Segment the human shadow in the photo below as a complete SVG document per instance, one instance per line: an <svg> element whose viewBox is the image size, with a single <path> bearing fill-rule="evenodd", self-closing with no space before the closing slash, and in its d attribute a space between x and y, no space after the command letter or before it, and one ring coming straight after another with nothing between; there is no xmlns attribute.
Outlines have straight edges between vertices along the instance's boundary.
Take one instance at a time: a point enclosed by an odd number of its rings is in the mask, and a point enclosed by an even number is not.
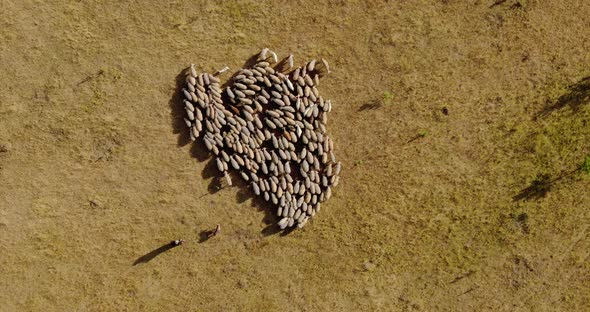
<svg viewBox="0 0 590 312"><path fill-rule="evenodd" d="M579 110L583 104L590 103L590 76L584 78L572 85L568 86L568 92L557 99L554 103L549 105L539 112L535 118L544 117L550 114L555 111L563 108L568 106L575 112Z"/></svg>
<svg viewBox="0 0 590 312"><path fill-rule="evenodd" d="M173 248L179 246L172 243L167 243L136 259L132 266L134 266L142 263L146 263L150 261L159 255Z"/></svg>

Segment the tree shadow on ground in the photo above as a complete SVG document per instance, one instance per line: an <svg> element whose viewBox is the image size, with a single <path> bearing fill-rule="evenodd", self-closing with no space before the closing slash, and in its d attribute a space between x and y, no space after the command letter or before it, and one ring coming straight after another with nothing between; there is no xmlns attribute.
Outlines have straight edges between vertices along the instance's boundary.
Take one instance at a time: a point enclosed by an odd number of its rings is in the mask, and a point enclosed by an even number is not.
<svg viewBox="0 0 590 312"><path fill-rule="evenodd" d="M569 172L563 173L555 178L553 180L549 174L540 174L531 182L529 186L523 189L517 194L512 197L513 201L518 201L523 200L527 201L532 200L537 200L545 197L557 183L561 181L565 178L569 177L580 171L582 168L581 166Z"/></svg>
<svg viewBox="0 0 590 312"><path fill-rule="evenodd" d="M579 110L582 105L590 102L590 76L589 76L582 79L576 83L571 85L567 88L568 92L557 99L554 103L547 106L542 111L537 114L536 118L548 116L548 115L557 110L559 110L565 107L569 107L575 112Z"/></svg>
<svg viewBox="0 0 590 312"><path fill-rule="evenodd" d="M517 195L513 196L513 201L527 200L537 200L541 198L545 197L550 190L552 186L552 180L548 174L541 174L532 181L529 186L521 190Z"/></svg>

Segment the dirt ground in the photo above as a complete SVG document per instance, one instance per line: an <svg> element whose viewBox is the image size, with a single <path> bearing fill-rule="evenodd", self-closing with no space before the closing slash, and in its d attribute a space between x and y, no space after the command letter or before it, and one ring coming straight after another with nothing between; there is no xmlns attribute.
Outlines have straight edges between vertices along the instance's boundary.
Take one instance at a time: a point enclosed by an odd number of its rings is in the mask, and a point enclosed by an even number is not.
<svg viewBox="0 0 590 312"><path fill-rule="evenodd" d="M590 2L573 0L289 1L58 1L0 0L0 311L580 311L590 309L590 179L579 167L590 151ZM322 80L319 91L334 103L327 127L343 166L341 182L319 214L303 229L282 236L269 229L270 214L243 186L215 191L209 162L200 145L191 146L178 126L177 78L191 62L201 71L213 72L226 65L235 70L264 46L285 56L293 52L297 64L322 56L331 62L332 74ZM173 239L184 238L188 243L163 253L146 263L132 265L137 259ZM199 244L199 233L221 223L221 235Z"/></svg>

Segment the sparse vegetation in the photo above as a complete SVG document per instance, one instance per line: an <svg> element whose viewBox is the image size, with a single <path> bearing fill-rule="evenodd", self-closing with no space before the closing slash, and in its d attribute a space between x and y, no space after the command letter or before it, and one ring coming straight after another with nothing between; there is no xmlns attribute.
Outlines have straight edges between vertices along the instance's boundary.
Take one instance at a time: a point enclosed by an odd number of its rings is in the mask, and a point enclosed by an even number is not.
<svg viewBox="0 0 590 312"><path fill-rule="evenodd" d="M0 217L3 280L2 311L65 310L72 306L111 310L148 306L153 310L308 310L465 311L479 309L506 311L583 311L590 301L588 256L590 213L590 155L589 55L584 48L590 40L590 29L581 22L590 10L590 1L461 1L441 0L425 5L420 1L368 1L359 6L345 1L254 1L193 3L68 1L47 5L39 1L9 1L0 35L4 43L0 98L0 193L3 199ZM264 47L275 47L282 56L294 52L296 68L310 57L329 59L333 70L317 90L334 102L328 125L337 156L351 166L312 225L283 237L274 232L275 217L241 185L211 194L208 186L217 187L217 175L206 173L208 153L198 144L187 145L188 133L180 114L175 78L185 83L184 69L194 61L199 69L210 73L227 65L233 69L218 78L227 82L243 61ZM137 258L182 235L188 243L139 266L131 266ZM225 230L220 236L201 244L203 235L219 222ZM523 200L511 200L522 190Z"/></svg>
<svg viewBox="0 0 590 312"><path fill-rule="evenodd" d="M384 105L390 105L392 103L393 99L393 94L391 92L387 91L386 90L383 94L382 101Z"/></svg>
<svg viewBox="0 0 590 312"><path fill-rule="evenodd" d="M588 155L584 160L580 168L583 173L590 176L590 155Z"/></svg>
<svg viewBox="0 0 590 312"><path fill-rule="evenodd" d="M410 143L421 138L423 138L427 136L428 135L428 131L424 129L422 129L418 131L416 135L411 138L408 142L409 143Z"/></svg>
<svg viewBox="0 0 590 312"><path fill-rule="evenodd" d="M383 92L383 93L381 98L374 99L369 102L363 104L358 110L359 111L376 110L381 108L385 106L391 105L391 104L393 100L393 94L388 91Z"/></svg>

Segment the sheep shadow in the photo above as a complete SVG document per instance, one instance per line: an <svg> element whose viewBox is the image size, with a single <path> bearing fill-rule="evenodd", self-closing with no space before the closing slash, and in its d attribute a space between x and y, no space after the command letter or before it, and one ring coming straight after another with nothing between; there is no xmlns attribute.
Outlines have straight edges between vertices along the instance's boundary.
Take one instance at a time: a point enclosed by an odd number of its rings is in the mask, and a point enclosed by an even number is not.
<svg viewBox="0 0 590 312"><path fill-rule="evenodd" d="M171 125L173 133L178 135L177 144L178 147L183 147L190 143L192 143L190 150L191 156L201 162L207 161L201 175L203 179L211 179L207 188L207 192L198 198L202 198L208 195L214 194L224 189L229 188L224 178L220 175L214 158L205 146L200 136L195 142L191 141L188 128L184 120L186 114L183 101L183 95L182 90L185 86L186 82L186 77L189 68L188 67L181 70L176 77L174 91L169 102L169 106L171 117ZM278 233L285 235L291 233L291 230L281 230L277 224L279 219L274 212L276 210L271 203L265 202L261 196L256 196L248 186L249 184L241 178L239 174L230 169L230 176L234 186L239 189L236 195L236 203L242 203L251 198L253 198L251 205L266 213L262 221L268 226L262 230L262 234L266 236ZM255 53L243 65L244 68L250 67L255 64L259 54ZM229 85L238 72L236 70L222 86L225 87ZM200 242L204 242L209 238L206 238L207 232L203 231L200 235Z"/></svg>
<svg viewBox="0 0 590 312"><path fill-rule="evenodd" d="M186 125L184 119L186 115L183 100L182 90L185 85L185 81L188 68L189 67L182 69L175 79L175 88L169 103L171 118L173 133L178 135L177 144L178 147L183 147L190 143L195 143L190 146L190 152L191 156L200 162L207 161L204 169L201 174L202 178L207 179L217 176L217 170L213 159L209 157L209 153L201 140L191 142L189 133L189 129ZM220 190L218 179L212 179L208 186L208 193L213 194Z"/></svg>
<svg viewBox="0 0 590 312"><path fill-rule="evenodd" d="M264 236L268 236L278 234L281 236L286 236L293 232L297 227L295 226L281 230L277 223L281 218L277 216L276 211L276 207L270 202L265 201L262 195L256 196L250 188L243 188L236 194L236 198L238 202L243 202L251 198L251 207L255 208L259 211L264 211L264 216L262 220L266 227L260 232Z"/></svg>
<svg viewBox="0 0 590 312"><path fill-rule="evenodd" d="M357 110L357 112L361 112L366 111L375 110L379 109L383 107L383 105L380 101L376 100L372 100L360 106Z"/></svg>

